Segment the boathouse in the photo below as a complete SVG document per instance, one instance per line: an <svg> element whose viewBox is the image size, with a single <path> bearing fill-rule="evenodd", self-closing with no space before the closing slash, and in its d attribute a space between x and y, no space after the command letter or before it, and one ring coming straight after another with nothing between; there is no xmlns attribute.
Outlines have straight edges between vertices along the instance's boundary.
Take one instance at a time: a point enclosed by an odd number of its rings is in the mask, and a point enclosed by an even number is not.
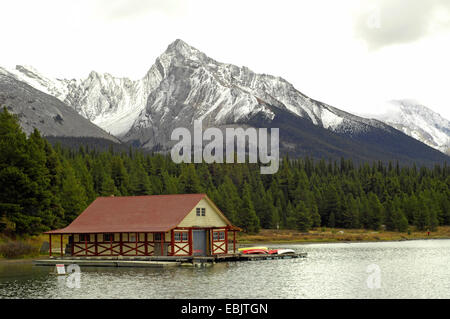
<svg viewBox="0 0 450 319"><path fill-rule="evenodd" d="M45 232L49 235L50 257L52 253L52 242L59 241L61 255L63 255L63 238L66 243L65 248L65 254L73 256L212 256L236 252L236 232L241 230L237 227L233 226L206 194L178 194L170 195L132 196L120 197L99 197L68 226L62 229Z"/></svg>

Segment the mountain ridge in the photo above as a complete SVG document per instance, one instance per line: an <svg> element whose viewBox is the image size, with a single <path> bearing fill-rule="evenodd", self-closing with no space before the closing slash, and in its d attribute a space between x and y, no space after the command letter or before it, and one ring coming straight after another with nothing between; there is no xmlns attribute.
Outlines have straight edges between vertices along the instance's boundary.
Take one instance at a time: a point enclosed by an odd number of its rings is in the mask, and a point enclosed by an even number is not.
<svg viewBox="0 0 450 319"><path fill-rule="evenodd" d="M108 140L112 142L120 144L120 140L109 134L80 115L72 108L66 105L58 99L34 88L26 83L20 81L4 70L0 69L0 105L18 116L20 123L26 134L30 134L36 127L45 136L89 137L93 137Z"/></svg>
<svg viewBox="0 0 450 319"><path fill-rule="evenodd" d="M30 82L37 86L47 86L47 91L76 110L80 114L105 130L114 134L124 141L148 149L169 149L173 143L170 139L171 132L178 127L192 127L195 120L202 120L204 127L216 127L223 128L238 123L243 125L274 122L278 113L286 120L289 115L300 127L304 126L303 120L309 122L320 130L315 130L308 126L316 135L333 139L330 135L319 133L322 128L338 139L344 139L339 143L353 150L345 150L340 154L353 154L358 157L357 150L363 148L360 144L366 137L368 142L366 148L374 148L366 154L373 158L377 156L375 149L380 149L376 138L369 137L374 131L381 140L389 142L388 136L395 137L396 145L401 146L401 142L413 145L418 152L416 157L443 161L449 159L444 154L438 155L424 145L420 147L394 128L377 119L369 119L352 114L308 97L283 78L265 74L257 74L247 68L218 62L178 38L160 55L142 79L134 80L114 77L107 73L102 74L92 71L85 80L52 80L47 78L37 79L37 71L29 71L34 75ZM25 81L29 72L19 67L16 72ZM391 158L402 158L405 154L400 154L389 146ZM298 137L304 135L292 125L290 133ZM325 141L319 145L327 145L328 151L322 150L316 153L327 153L334 147ZM414 154L408 153L409 161ZM284 124L276 121L282 129Z"/></svg>
<svg viewBox="0 0 450 319"><path fill-rule="evenodd" d="M403 132L450 156L450 122L439 114L420 103L414 100L404 100L396 100L388 101L383 107L384 111L377 114L368 114L366 115L384 122Z"/></svg>

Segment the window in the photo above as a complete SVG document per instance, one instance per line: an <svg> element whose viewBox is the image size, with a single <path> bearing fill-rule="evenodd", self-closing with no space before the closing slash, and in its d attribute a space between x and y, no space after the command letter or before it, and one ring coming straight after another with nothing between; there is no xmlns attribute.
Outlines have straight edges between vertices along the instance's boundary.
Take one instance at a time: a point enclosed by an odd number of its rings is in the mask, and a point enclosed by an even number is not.
<svg viewBox="0 0 450 319"><path fill-rule="evenodd" d="M154 236L154 241L158 241L157 242L161 241L161 233L155 233Z"/></svg>
<svg viewBox="0 0 450 319"><path fill-rule="evenodd" d="M114 234L110 233L107 233L103 235L103 241L106 242L110 242L114 240Z"/></svg>
<svg viewBox="0 0 450 319"><path fill-rule="evenodd" d="M129 235L129 242L136 242L136 234L134 233L130 234Z"/></svg>
<svg viewBox="0 0 450 319"><path fill-rule="evenodd" d="M196 216L205 216L206 210L205 208L196 208Z"/></svg>
<svg viewBox="0 0 450 319"><path fill-rule="evenodd" d="M213 231L213 241L224 241L225 239L225 232L223 231Z"/></svg>
<svg viewBox="0 0 450 319"><path fill-rule="evenodd" d="M90 242L90 235L88 234L80 234L79 237L79 241L82 242Z"/></svg>
<svg viewBox="0 0 450 319"><path fill-rule="evenodd" d="M177 242L187 242L188 240L188 232L175 232L174 235L174 241Z"/></svg>

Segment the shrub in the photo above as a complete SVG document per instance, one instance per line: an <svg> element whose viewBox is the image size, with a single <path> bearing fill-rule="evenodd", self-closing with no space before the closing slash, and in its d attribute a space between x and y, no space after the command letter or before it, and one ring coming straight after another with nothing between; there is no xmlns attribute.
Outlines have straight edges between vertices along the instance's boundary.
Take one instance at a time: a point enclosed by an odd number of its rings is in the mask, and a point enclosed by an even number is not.
<svg viewBox="0 0 450 319"><path fill-rule="evenodd" d="M0 255L7 258L13 258L22 257L26 255L37 255L39 251L38 248L30 244L24 242L18 241L9 241L9 242L2 244L0 244Z"/></svg>

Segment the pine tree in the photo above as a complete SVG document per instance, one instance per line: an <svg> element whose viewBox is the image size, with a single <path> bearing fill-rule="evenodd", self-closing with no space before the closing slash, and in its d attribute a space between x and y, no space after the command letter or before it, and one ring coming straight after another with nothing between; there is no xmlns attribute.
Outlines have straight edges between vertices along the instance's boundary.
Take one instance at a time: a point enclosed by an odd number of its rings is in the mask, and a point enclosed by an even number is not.
<svg viewBox="0 0 450 319"><path fill-rule="evenodd" d="M380 229L383 219L383 207L379 200L377 195L376 194L371 192L368 197L369 206L368 217L368 228L376 230Z"/></svg>
<svg viewBox="0 0 450 319"><path fill-rule="evenodd" d="M180 175L179 184L179 193L203 193L204 191L199 178L196 173L195 168L193 164L188 164L182 168L182 171Z"/></svg>
<svg viewBox="0 0 450 319"><path fill-rule="evenodd" d="M303 232L308 232L313 224L312 219L310 215L304 202L301 202L297 205L296 210L296 223L297 229Z"/></svg>
<svg viewBox="0 0 450 319"><path fill-rule="evenodd" d="M121 195L125 196L129 194L130 185L129 180L129 176L127 171L121 158L117 156L114 156L111 162L111 177L113 180L116 188L119 192Z"/></svg>
<svg viewBox="0 0 450 319"><path fill-rule="evenodd" d="M133 195L148 195L152 194L152 187L150 183L150 180L141 162L136 159L132 164L131 168L130 179L130 190Z"/></svg>
<svg viewBox="0 0 450 319"><path fill-rule="evenodd" d="M239 210L238 217L241 226L246 232L251 233L255 233L259 232L260 227L259 220L254 210L253 204L251 200L251 193L250 189L249 184L245 183L243 188L242 201L241 209Z"/></svg>
<svg viewBox="0 0 450 319"><path fill-rule="evenodd" d="M87 206L87 197L84 189L81 183L77 178L73 169L66 161L63 165L63 173L61 189L61 203L64 210L64 220L67 225L74 220Z"/></svg>

